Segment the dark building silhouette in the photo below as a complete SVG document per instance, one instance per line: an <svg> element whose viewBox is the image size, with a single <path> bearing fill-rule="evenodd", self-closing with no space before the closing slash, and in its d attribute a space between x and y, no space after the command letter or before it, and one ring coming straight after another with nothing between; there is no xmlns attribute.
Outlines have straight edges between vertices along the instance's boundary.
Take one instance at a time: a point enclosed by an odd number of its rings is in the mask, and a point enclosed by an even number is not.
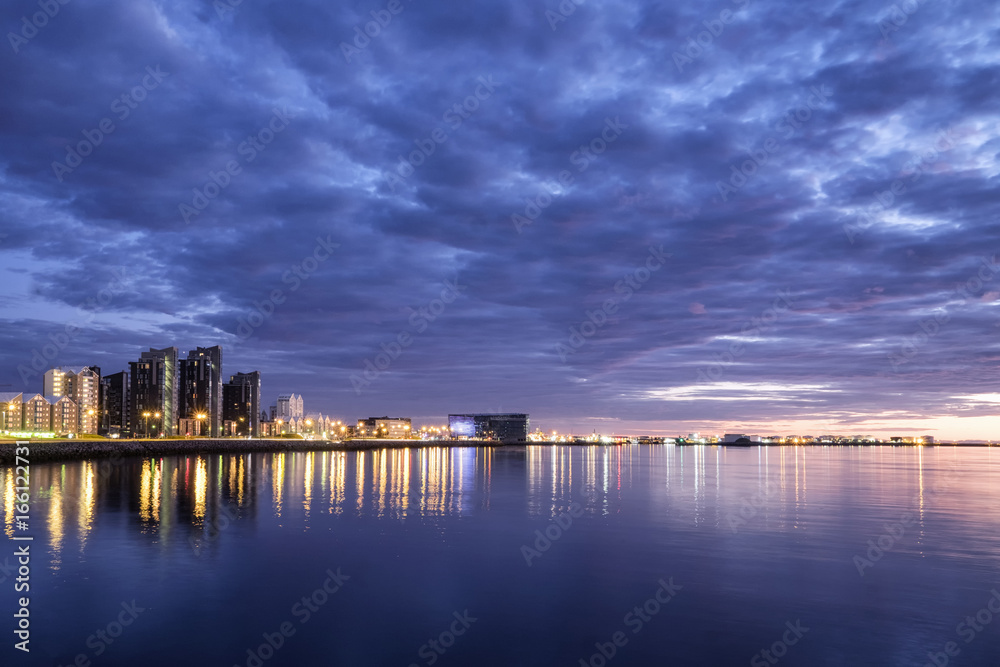
<svg viewBox="0 0 1000 667"><path fill-rule="evenodd" d="M131 389L128 371L122 371L101 378L100 387L101 423L99 432L105 435L117 433L125 435L130 434L130 393Z"/></svg>
<svg viewBox="0 0 1000 667"><path fill-rule="evenodd" d="M505 414L449 414L449 428L453 436L492 440L514 443L526 443L529 430L529 414L517 413L507 413Z"/></svg>
<svg viewBox="0 0 1000 667"><path fill-rule="evenodd" d="M222 429L222 408L223 404L222 377L222 349L220 345L208 348L199 347L188 353L187 359L179 360L179 419L196 419L196 414L205 414L209 436L220 437Z"/></svg>
<svg viewBox="0 0 1000 667"><path fill-rule="evenodd" d="M177 375L178 371L178 350L175 346L160 350L152 349L141 354L139 361L130 363L131 408L130 419L134 431L153 436L175 434L179 408ZM150 413L149 417L144 417L144 413Z"/></svg>
<svg viewBox="0 0 1000 667"><path fill-rule="evenodd" d="M230 382L223 385L223 420L228 423L233 435L260 437L260 404L261 376L259 370L249 373L238 373L230 377Z"/></svg>

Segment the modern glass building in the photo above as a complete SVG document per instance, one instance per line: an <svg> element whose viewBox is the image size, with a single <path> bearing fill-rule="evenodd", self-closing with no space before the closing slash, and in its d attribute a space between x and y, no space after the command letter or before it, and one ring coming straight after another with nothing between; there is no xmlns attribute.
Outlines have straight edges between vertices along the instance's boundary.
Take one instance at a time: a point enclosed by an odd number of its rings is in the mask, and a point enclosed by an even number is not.
<svg viewBox="0 0 1000 667"><path fill-rule="evenodd" d="M254 371L250 373L238 373L230 377L230 382L223 385L223 419L228 425L228 435L260 437L260 405L261 375L259 371Z"/></svg>
<svg viewBox="0 0 1000 667"><path fill-rule="evenodd" d="M129 363L132 405L130 421L135 432L139 424L143 425L144 436L174 435L178 418L179 392L177 373L178 369L178 350L175 346L160 350L152 349L141 354L139 361Z"/></svg>
<svg viewBox="0 0 1000 667"><path fill-rule="evenodd" d="M179 419L198 419L198 415L204 415L207 434L217 438L221 435L223 398L222 391L222 349L220 345L208 348L198 348L189 352L187 358L180 360L179 398L180 402Z"/></svg>
<svg viewBox="0 0 1000 667"><path fill-rule="evenodd" d="M491 440L507 443L526 443L529 430L529 415L523 413L481 414L449 414L449 425L452 437Z"/></svg>

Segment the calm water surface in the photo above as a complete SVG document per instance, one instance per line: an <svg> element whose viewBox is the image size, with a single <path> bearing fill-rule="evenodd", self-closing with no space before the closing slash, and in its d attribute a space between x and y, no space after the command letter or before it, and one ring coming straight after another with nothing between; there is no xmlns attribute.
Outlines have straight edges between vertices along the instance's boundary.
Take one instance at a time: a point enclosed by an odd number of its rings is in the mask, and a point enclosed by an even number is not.
<svg viewBox="0 0 1000 667"><path fill-rule="evenodd" d="M176 457L32 465L31 654L13 650L14 542L7 539L0 555L4 625L0 664L170 666L567 665L924 665L932 654L951 665L1000 665L1000 616L987 608L1000 606L1000 524L1000 451L987 448L739 448L654 446L457 448ZM0 467L0 508L8 538L14 534L14 470Z"/></svg>

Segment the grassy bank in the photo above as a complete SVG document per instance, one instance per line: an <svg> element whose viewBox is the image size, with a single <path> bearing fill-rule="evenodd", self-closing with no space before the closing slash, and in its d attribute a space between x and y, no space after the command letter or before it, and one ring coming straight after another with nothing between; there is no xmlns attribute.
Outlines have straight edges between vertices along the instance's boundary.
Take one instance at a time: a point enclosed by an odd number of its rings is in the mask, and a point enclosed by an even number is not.
<svg viewBox="0 0 1000 667"><path fill-rule="evenodd" d="M476 446L494 446L498 444L481 441L443 441L427 442L415 440L350 440L342 442L336 441L289 439L211 439L87 440L74 439L66 440L34 440L30 442L28 460L33 463L53 461L177 455L205 455L303 451L355 451L387 448ZM0 446L0 464L15 464L15 441L1 441Z"/></svg>

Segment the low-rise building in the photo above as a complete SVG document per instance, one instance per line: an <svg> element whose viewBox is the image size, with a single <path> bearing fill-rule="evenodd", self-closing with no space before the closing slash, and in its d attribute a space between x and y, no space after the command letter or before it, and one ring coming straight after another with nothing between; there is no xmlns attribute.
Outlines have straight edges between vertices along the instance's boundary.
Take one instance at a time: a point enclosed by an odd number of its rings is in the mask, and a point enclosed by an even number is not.
<svg viewBox="0 0 1000 667"><path fill-rule="evenodd" d="M387 416L375 417L357 421L357 438L373 438L406 439L411 437L412 430L411 418L391 418Z"/></svg>
<svg viewBox="0 0 1000 667"><path fill-rule="evenodd" d="M48 429L58 434L80 433L81 429L79 407L69 396L51 396L43 397L50 405L50 425Z"/></svg>
<svg viewBox="0 0 1000 667"><path fill-rule="evenodd" d="M21 431L23 428L23 392L0 392L0 431Z"/></svg>

